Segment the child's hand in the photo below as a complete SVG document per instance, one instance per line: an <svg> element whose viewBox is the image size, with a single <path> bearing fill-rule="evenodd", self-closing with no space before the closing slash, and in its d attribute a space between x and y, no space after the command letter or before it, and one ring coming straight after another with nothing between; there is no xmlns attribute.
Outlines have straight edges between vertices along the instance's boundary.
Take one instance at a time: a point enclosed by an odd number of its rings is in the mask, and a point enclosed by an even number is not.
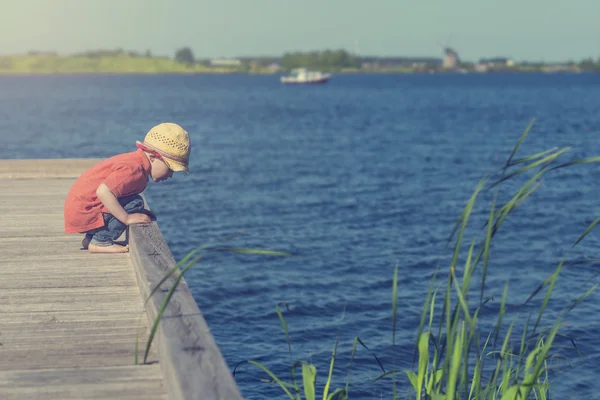
<svg viewBox="0 0 600 400"><path fill-rule="evenodd" d="M144 209L140 212L149 216L149 218L153 221L155 221L157 219L155 213L148 209Z"/></svg>
<svg viewBox="0 0 600 400"><path fill-rule="evenodd" d="M129 214L128 213L126 225L139 224L150 223L151 221L149 216L145 214L141 213L132 213L134 214Z"/></svg>

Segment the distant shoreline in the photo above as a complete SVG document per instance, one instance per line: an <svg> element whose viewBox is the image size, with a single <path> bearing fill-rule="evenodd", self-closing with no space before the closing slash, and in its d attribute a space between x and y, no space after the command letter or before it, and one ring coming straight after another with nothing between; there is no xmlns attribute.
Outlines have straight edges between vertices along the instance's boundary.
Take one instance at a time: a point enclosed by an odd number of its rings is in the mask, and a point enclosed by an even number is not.
<svg viewBox="0 0 600 400"><path fill-rule="evenodd" d="M82 55L67 56L52 54L28 54L26 55L12 55L0 56L0 75L91 75L95 74L110 75L151 75L166 74L173 75L216 74L281 75L287 73L285 69L274 68L272 64L266 66L253 63L242 63L231 66L227 65L217 66L199 62L189 63L182 63L166 57L143 56L126 54L94 55L90 56ZM579 73L600 72L583 70L575 65L567 65L559 67L548 65L530 65L524 64L510 67L494 68L484 71L476 71L467 66L449 70L407 66L395 67L366 68L362 67L341 68L329 67L322 70L336 74L461 74L526 73Z"/></svg>
<svg viewBox="0 0 600 400"><path fill-rule="evenodd" d="M34 72L12 72L0 71L0 77L7 77L60 76L141 76L164 75L178 76L205 75L218 75L222 76L231 75L247 75L280 76L285 75L285 72L267 72L263 73L236 71L216 71L176 72L147 72L125 71L112 71L61 72L42 72L38 71ZM564 71L551 72L526 70L518 71L503 71L479 72L471 71L467 72L447 71L432 72L412 71L408 72L404 71L387 71L378 70L374 71L339 71L332 73L334 75L530 75L534 74L553 75L593 75L600 74L598 71L580 71L576 72Z"/></svg>

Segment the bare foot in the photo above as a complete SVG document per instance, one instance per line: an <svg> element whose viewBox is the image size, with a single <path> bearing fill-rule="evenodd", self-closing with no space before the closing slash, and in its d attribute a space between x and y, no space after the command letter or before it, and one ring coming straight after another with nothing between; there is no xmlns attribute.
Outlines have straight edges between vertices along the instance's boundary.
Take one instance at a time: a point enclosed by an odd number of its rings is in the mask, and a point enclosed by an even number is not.
<svg viewBox="0 0 600 400"><path fill-rule="evenodd" d="M129 245L123 246L117 244L114 244L110 246L99 246L91 244L89 244L88 249L89 252L94 253L125 253L129 251Z"/></svg>

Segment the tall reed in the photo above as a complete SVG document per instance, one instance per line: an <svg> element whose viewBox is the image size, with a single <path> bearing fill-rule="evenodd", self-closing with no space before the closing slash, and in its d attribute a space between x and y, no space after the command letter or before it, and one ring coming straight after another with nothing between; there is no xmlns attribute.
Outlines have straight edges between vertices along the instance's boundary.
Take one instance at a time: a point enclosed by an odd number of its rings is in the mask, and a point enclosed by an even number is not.
<svg viewBox="0 0 600 400"><path fill-rule="evenodd" d="M506 305L508 294L508 283L505 287L494 327L484 335L479 313L484 305L494 299L485 296L491 244L497 233L511 213L539 188L548 173L561 168L600 161L600 156L557 164L559 157L567 152L570 148L555 148L515 160L518 149L533 126L533 119L517 142L504 166L480 181L458 219L448 241L454 244L450 265L441 271L447 279L438 285L437 272L433 277L424 303L416 340L418 359L416 371L390 371L375 380L387 378L401 372L406 374L417 399L445 400L460 399L475 399L548 399L550 369L549 361L555 346L554 342L563 323L564 316L594 291L597 286L592 286L554 319L546 314L549 301L565 259L561 260L552 274L531 294L524 306L545 289L545 294L531 328L529 315L524 321L518 315L506 326ZM465 255L464 236L476 203L482 192L496 188L502 183L535 169L535 173L520 187L504 205L497 206L498 193L494 193L487 220L483 226L483 232L469 243ZM585 237L600 219L592 223L576 241L575 245ZM392 302L396 302L397 282L394 281ZM481 277L479 282L475 282L474 274L477 269ZM516 329L522 329L520 335L516 336ZM514 340L520 344L513 350ZM440 305L439 294L444 295ZM391 326L395 335L395 324ZM391 319L395 320L395 310Z"/></svg>
<svg viewBox="0 0 600 400"><path fill-rule="evenodd" d="M156 284L144 302L144 310L152 297L171 276L175 276L174 282L163 299L150 329L149 336L146 342L143 359L143 363L146 363L152 343L163 315L168 306L169 302L183 278L185 273L197 263L205 253L212 252L225 252L277 256L289 256L289 253L265 249L239 248L213 244L202 245L191 251L165 274L161 280ZM139 340L140 330L138 329L135 345L134 356L134 363L139 365ZM242 234L236 234L224 238L223 240L228 240Z"/></svg>
<svg viewBox="0 0 600 400"><path fill-rule="evenodd" d="M450 264L433 275L423 306L415 344L416 371L392 369L386 372L380 360L359 337L355 337L345 385L334 389L332 380L338 345L339 333L335 340L322 394L317 394L317 368L310 362L293 360L288 329L280 307L283 303L276 305L276 311L284 330L292 364L289 383L280 378L264 365L254 360L245 361L263 370L283 391L292 400L306 399L345 400L349 398L349 379L353 361L359 345L370 352L383 373L373 381L392 379L392 398L397 399L396 374L406 375L417 399L442 400L485 400L548 399L551 371L549 363L556 347L555 343L566 314L588 297L597 287L593 285L555 318L547 316L547 307L565 260L561 260L552 274L544 280L526 301L526 305L545 290L545 294L536 316L515 316L507 326L507 313L508 283L504 288L495 325L486 334L479 313L486 304L494 299L485 295L492 241L509 216L541 186L547 174L558 169L600 161L599 157L556 163L570 148L554 148L521 158L514 158L533 125L533 119L517 142L503 167L483 178L476 187L460 215L448 240L448 245L454 243ZM531 171L535 172L502 206L497 205L498 193L494 193L487 219L480 232L466 247L464 238L477 201L482 194ZM392 288L392 344L395 345L398 298L398 266L395 267ZM187 262L180 274L184 274L195 260L187 261L196 253L195 249L169 273L174 273L183 263ZM590 224L572 246L579 244L600 220L600 217ZM296 371L301 368L302 388L298 382ZM440 273L447 278L443 281L437 281ZM481 276L477 282L474 276L476 270ZM514 352L514 340L519 344ZM536 318L531 328L531 317Z"/></svg>

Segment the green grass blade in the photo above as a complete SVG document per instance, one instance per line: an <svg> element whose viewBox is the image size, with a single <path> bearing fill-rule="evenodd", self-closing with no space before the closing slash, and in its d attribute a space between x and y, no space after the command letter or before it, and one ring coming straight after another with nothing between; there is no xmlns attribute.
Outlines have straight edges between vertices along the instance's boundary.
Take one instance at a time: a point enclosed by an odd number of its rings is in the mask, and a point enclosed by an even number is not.
<svg viewBox="0 0 600 400"><path fill-rule="evenodd" d="M519 351L519 362L516 367L515 376L519 377L520 370L522 366L523 362L525 358L525 352L526 348L528 331L531 318L530 314L526 321L521 340Z"/></svg>
<svg viewBox="0 0 600 400"><path fill-rule="evenodd" d="M517 159L511 162L509 166L507 167L513 166L542 158L545 156L558 150L558 149L559 148L555 147L550 149L537 153L533 155Z"/></svg>
<svg viewBox="0 0 600 400"><path fill-rule="evenodd" d="M459 245L462 238L462 233L463 233L477 196L482 189L485 184L486 180L482 179L474 191L471 197L465 206L454 227L446 242L446 246L451 242L456 232L459 231L459 239L456 241ZM459 226L463 228L459 230Z"/></svg>
<svg viewBox="0 0 600 400"><path fill-rule="evenodd" d="M276 305L276 311L284 332L288 346L288 347L290 358L292 357L291 342L289 335L288 328L280 307L280 305L285 305L286 310L289 311L289 307L288 303L282 302L281 302Z"/></svg>
<svg viewBox="0 0 600 400"><path fill-rule="evenodd" d="M548 278L538 286L527 299L522 305L523 306L525 306L527 304L549 283L549 279L551 278Z"/></svg>
<svg viewBox="0 0 600 400"><path fill-rule="evenodd" d="M430 330L433 316L433 311L435 300L434 301L435 295L433 292L433 287L437 276L438 270L436 269L432 278L429 286L428 291L425 302L423 306L422 312L417 334L417 338L416 340L417 344L413 352L412 364L414 368L414 363L416 359L417 352L418 346L418 341L423 331L427 314L428 308L430 312L429 326Z"/></svg>
<svg viewBox="0 0 600 400"><path fill-rule="evenodd" d="M397 311L398 289L398 265L396 265L394 272L393 280L392 293L392 344L395 345L396 323Z"/></svg>
<svg viewBox="0 0 600 400"><path fill-rule="evenodd" d="M597 224L599 221L600 223L600 217L599 217L590 224L586 229L579 237L573 245L572 247L574 248L580 242L584 239Z"/></svg>
<svg viewBox="0 0 600 400"><path fill-rule="evenodd" d="M430 308L429 312L428 331L431 331L431 328L433 324L433 320L435 307L435 303L437 294L437 288L432 294L429 306Z"/></svg>
<svg viewBox="0 0 600 400"><path fill-rule="evenodd" d="M392 376L399 373L404 372L406 373L406 371L396 370L392 370L385 372L386 373L380 375L377 377L372 381L373 383L378 381L384 378Z"/></svg>
<svg viewBox="0 0 600 400"><path fill-rule="evenodd" d="M512 159L516 153L520 146L527 136L533 126L534 122L535 122L535 118L532 118L530 122L523 133L521 135L514 147L505 164L504 170L505 169L507 169L511 164Z"/></svg>
<svg viewBox="0 0 600 400"><path fill-rule="evenodd" d="M136 339L134 347L134 365L138 365L139 361L138 357L139 349L139 328L138 331L136 334Z"/></svg>
<svg viewBox="0 0 600 400"><path fill-rule="evenodd" d="M315 400L315 392L316 372L316 368L313 364L302 363L302 372L305 400Z"/></svg>
<svg viewBox="0 0 600 400"><path fill-rule="evenodd" d="M208 249L208 251L215 252L230 252L235 253L254 254L263 255L284 256L291 256L291 254L289 253L271 250L261 249L242 248L226 247L219 247L215 248Z"/></svg>
<svg viewBox="0 0 600 400"><path fill-rule="evenodd" d="M547 166L542 168L527 181L507 203L498 209L495 213L493 219L498 219L495 223L495 227L493 231L492 236L494 235L505 218L521 203L520 199L527 193L527 197L539 186L539 182L535 182L540 179L547 170ZM488 226L488 221L486 221L483 226L484 227ZM535 189L529 190L533 185Z"/></svg>
<svg viewBox="0 0 600 400"><path fill-rule="evenodd" d="M480 389L482 370L482 361L478 358L475 365L473 377L469 394L467 399L470 400L477 398L480 398L481 393Z"/></svg>
<svg viewBox="0 0 600 400"><path fill-rule="evenodd" d="M444 377L444 371L442 370L438 370L432 373L432 378L429 385L427 389L429 394L429 396L436 395L433 393L434 387L438 386L441 382L443 377Z"/></svg>
<svg viewBox="0 0 600 400"><path fill-rule="evenodd" d="M456 268L463 236L476 199L479 193L485 184L485 180L483 178L474 191L465 208L463 214L462 224L457 237L453 256L450 268L448 285L445 300L445 305L443 313L450 311L450 294L454 272ZM460 314L458 305L457 303L452 319L452 323L451 325L450 314L447 315L447 351L450 352L448 347L452 347L452 338L448 336L453 330L453 328L458 320ZM446 358L445 365L450 361ZM439 323L443 320L442 316Z"/></svg>
<svg viewBox="0 0 600 400"><path fill-rule="evenodd" d="M134 348L134 365L139 365L139 338L141 334L142 328L142 321L146 314L146 312L144 309L140 314L140 316L137 324L138 328L136 332L136 338Z"/></svg>
<svg viewBox="0 0 600 400"><path fill-rule="evenodd" d="M508 293L508 280L505 285L505 286L498 316L496 324L494 328L494 335L493 348L496 348L496 345L497 341L500 331L503 318L505 313L505 309L506 301Z"/></svg>
<svg viewBox="0 0 600 400"><path fill-rule="evenodd" d="M480 303L483 299L485 287L485 280L487 275L487 271L489 260L490 248L492 237L492 229L495 211L497 195L494 195L492 202L485 239L484 243L483 254L483 262L482 277L480 291Z"/></svg>
<svg viewBox="0 0 600 400"><path fill-rule="evenodd" d="M416 394L416 399L418 400L421 398L419 389L418 376L417 374L412 371L409 370L405 371L405 372Z"/></svg>
<svg viewBox="0 0 600 400"><path fill-rule="evenodd" d="M545 157L534 162L508 175L501 178L490 186L489 189L490 189L505 181L539 166L544 166L544 164L549 164L555 160L557 157L571 149L567 147L557 151L553 154Z"/></svg>
<svg viewBox="0 0 600 400"><path fill-rule="evenodd" d="M578 354L582 359L583 357L583 355L579 350L574 340L569 336L562 334L557 333L556 336L564 338L570 341L574 349ZM555 356L558 357L560 356ZM556 345L555 347L557 347Z"/></svg>
<svg viewBox="0 0 600 400"><path fill-rule="evenodd" d="M596 263L600 262L600 258L594 258L590 259L588 259L573 261L567 262L566 261L565 266L571 266L584 264L589 263ZM594 277L594 278L598 276L600 274L596 274Z"/></svg>
<svg viewBox="0 0 600 400"><path fill-rule="evenodd" d="M547 358L547 356L553 343L555 337L560 325L556 324L551 330L549 335L543 344L540 349L539 354L535 359L535 364L533 369L533 373L529 374L523 381L524 389L524 399L527 399L530 393L532 388L538 381Z"/></svg>
<svg viewBox="0 0 600 400"><path fill-rule="evenodd" d="M563 312L563 316L565 315L572 310L584 300L593 292L598 288L598 284L594 284L591 288L587 290L585 294L584 294L578 298Z"/></svg>
<svg viewBox="0 0 600 400"><path fill-rule="evenodd" d="M541 184L541 178L539 182L535 181L545 173L545 167L539 171L525 184L524 184L508 203L499 209L495 216L497 216L492 230L491 237L494 237L507 217L528 197L536 190L538 189Z"/></svg>
<svg viewBox="0 0 600 400"><path fill-rule="evenodd" d="M470 287L470 283L474 269L475 269L475 265L473 261L473 253L476 242L475 238L471 244L469 248L465 262L465 269L463 275L462 289L461 290L464 295L465 301L468 297ZM456 276L453 278L456 279Z"/></svg>
<svg viewBox="0 0 600 400"><path fill-rule="evenodd" d="M396 265L393 278L392 297L392 345L395 346L396 324L397 310L397 306L398 292L397 294L398 286L398 265ZM392 376L393 397L395 400L396 396L396 383L395 376L396 375ZM393 364L392 368L395 368L395 359Z"/></svg>
<svg viewBox="0 0 600 400"><path fill-rule="evenodd" d="M155 335L163 314L172 296L176 290L184 275L202 256L198 256L188 263L178 276L175 281L173 285L163 300L156 316L150 332L149 338L148 338L144 355L143 363L146 364L151 344Z"/></svg>
<svg viewBox="0 0 600 400"><path fill-rule="evenodd" d="M445 318L446 334L446 339L445 343L442 348L441 352L445 352L445 354L451 354L452 345L453 339L453 330L451 324L450 310L451 306L451 300L452 275L449 273L448 281L446 287L442 309L442 316L440 319L440 323L438 333L438 337L442 339L442 330L444 323ZM449 367L450 363L450 357L447 355L444 359L443 370L447 371ZM433 369L438 369L437 364Z"/></svg>
<svg viewBox="0 0 600 400"><path fill-rule="evenodd" d="M505 336L502 347L500 351L500 357L498 361L490 382L488 385L491 389L497 388L497 379L504 359L507 352L508 344L510 340L512 333L514 322L512 322L509 327Z"/></svg>
<svg viewBox="0 0 600 400"><path fill-rule="evenodd" d="M205 249L204 245L197 248L191 251L180 261L172 268L168 272L155 286L147 297L144 303L144 308L148 302L155 293L160 289L161 285L167 281L175 272L179 270L180 266L184 265L189 259L199 251Z"/></svg>
<svg viewBox="0 0 600 400"><path fill-rule="evenodd" d="M485 184L485 180L481 180L472 195L464 209L464 215L461 227L458 233L458 236L456 241L455 248L451 265L450 269L454 269L456 266L459 254L463 236L471 213L477 197L479 193L482 189Z"/></svg>
<svg viewBox="0 0 600 400"><path fill-rule="evenodd" d="M462 323L455 340L453 351L451 354L451 358L452 358L450 367L448 380L447 385L447 391L446 396L447 400L453 400L456 395L456 383L460 369L464 339L465 331L465 327Z"/></svg>
<svg viewBox="0 0 600 400"><path fill-rule="evenodd" d="M336 339L334 347L331 358L330 363L329 371L323 394L323 399L327 398L332 379L333 369L336 357L337 352L337 348L339 339L339 334L336 338Z"/></svg>
<svg viewBox="0 0 600 400"><path fill-rule="evenodd" d="M417 399L421 398L425 380L427 372L427 368L429 359L429 333L423 333L419 341L419 363L418 367L417 392Z"/></svg>
<svg viewBox="0 0 600 400"><path fill-rule="evenodd" d="M465 211L463 210L460 215L455 224L446 242L446 247L450 244L455 234L456 233L463 222L465 215Z"/></svg>
<svg viewBox="0 0 600 400"><path fill-rule="evenodd" d="M561 271L564 260L562 260L555 271L550 278L549 282L549 286L545 297L541 307L535 324L532 332L535 333L543 315L548 303L555 283L559 273Z"/></svg>
<svg viewBox="0 0 600 400"><path fill-rule="evenodd" d="M202 250L213 251L228 251L242 253L270 255L289 256L288 253L259 249L218 248L212 249L210 244L206 244L198 247L191 251L171 269L168 272L155 286L151 291L144 303L144 307L152 296L160 289L161 285L167 281L175 272L198 252ZM235 234L225 238L226 240L235 237L242 235L240 234Z"/></svg>
<svg viewBox="0 0 600 400"><path fill-rule="evenodd" d="M348 399L348 395L347 392L340 388L337 389L327 397L327 400L346 400Z"/></svg>
<svg viewBox="0 0 600 400"><path fill-rule="evenodd" d="M368 351L369 351L376 361L381 370L385 373L386 372L381 361L380 360L373 351L369 349L363 341L362 341L359 336L355 337L355 341L356 341L364 348Z"/></svg>
<svg viewBox="0 0 600 400"><path fill-rule="evenodd" d="M512 208L513 209L515 209L522 203L532 194L540 187L543 182L543 178L536 182L534 186L530 188L527 192L523 193L514 204ZM546 171L544 169L543 173L548 171Z"/></svg>
<svg viewBox="0 0 600 400"><path fill-rule="evenodd" d="M260 368L268 374L284 391L290 398L292 400L294 400L294 396L292 394L288 389L286 384L281 381L278 377L265 366L255 361L251 360L248 361L248 362Z"/></svg>
<svg viewBox="0 0 600 400"><path fill-rule="evenodd" d="M353 345L352 350L350 362L348 368L348 370L346 379L345 392L347 396L349 393L349 385L350 371L356 354L358 339L358 337L355 337L353 341Z"/></svg>
<svg viewBox="0 0 600 400"><path fill-rule="evenodd" d="M505 390L501 398L501 400L516 400L525 399L525 397L523 397L521 389L521 385L513 385Z"/></svg>
<svg viewBox="0 0 600 400"><path fill-rule="evenodd" d="M464 298L463 292L462 291L458 284L457 280L454 274L454 272L452 272L454 285L456 290L460 305L463 310L464 316L468 324L471 325L472 320L469 311L468 306Z"/></svg>
<svg viewBox="0 0 600 400"><path fill-rule="evenodd" d="M290 375L292 379L292 384L287 386L294 388L293 389L295 390L296 400L301 400L300 397L300 388L299 388L296 376L296 370L297 368L302 366L303 365L303 361L297 361L295 362L294 362L290 371Z"/></svg>
<svg viewBox="0 0 600 400"><path fill-rule="evenodd" d="M284 317L282 312L280 306L284 305L286 310L290 311L288 303L284 302L281 302L276 305L276 309L275 309L283 329L285 335L289 353L290 361L292 360L292 355L291 342L288 329L287 324ZM296 395L299 396L298 392L299 390L297 381L295 373L295 369L299 366L301 366L301 362L297 362L292 365L291 372L291 376L294 388L296 389Z"/></svg>
<svg viewBox="0 0 600 400"><path fill-rule="evenodd" d="M591 163L598 162L600 161L600 156L596 156L598 157L594 157L582 159L565 163L559 165L549 169L549 171L576 165Z"/></svg>

